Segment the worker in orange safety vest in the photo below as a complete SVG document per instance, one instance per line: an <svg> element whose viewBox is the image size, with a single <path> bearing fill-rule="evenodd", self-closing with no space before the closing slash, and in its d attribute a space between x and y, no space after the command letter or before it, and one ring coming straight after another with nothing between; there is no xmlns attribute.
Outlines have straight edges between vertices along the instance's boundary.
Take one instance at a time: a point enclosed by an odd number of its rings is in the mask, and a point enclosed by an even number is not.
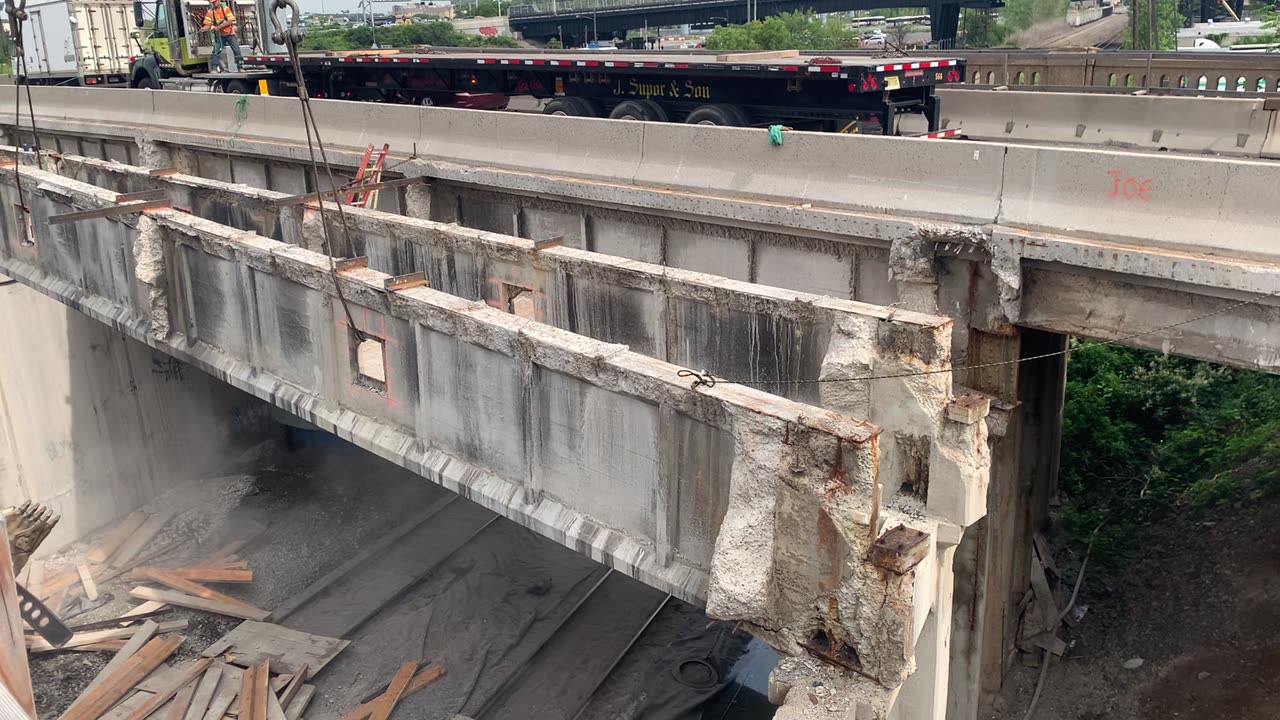
<svg viewBox="0 0 1280 720"><path fill-rule="evenodd" d="M222 51L224 46L229 47L235 59L237 70L242 65L243 58L236 34L236 18L230 6L224 6L222 0L210 0L211 5L204 17L202 31L214 30L214 41L213 50L210 60L210 69L216 73L222 72Z"/></svg>

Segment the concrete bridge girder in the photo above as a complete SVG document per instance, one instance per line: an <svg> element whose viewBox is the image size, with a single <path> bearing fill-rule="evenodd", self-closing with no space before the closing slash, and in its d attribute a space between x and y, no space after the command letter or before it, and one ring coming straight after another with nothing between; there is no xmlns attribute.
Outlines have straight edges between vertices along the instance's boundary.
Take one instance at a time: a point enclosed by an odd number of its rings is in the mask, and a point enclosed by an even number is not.
<svg viewBox="0 0 1280 720"><path fill-rule="evenodd" d="M345 272L339 281L363 331L375 334L386 349L384 388L376 392L345 362L354 340L331 291L327 260L318 253L174 211L48 226L49 216L70 209L110 207L116 192L29 168L23 176L36 227L48 229L31 248L6 235L4 271L303 417L377 451L548 534L683 597L705 601L713 614L747 621L778 646L796 653L819 636L848 649L858 669L883 684L860 690L882 714L914 667L914 647L936 601L938 524L881 501L879 428L731 384L692 393L665 364L423 287L389 294L381 288L388 275L368 268ZM656 528L634 512L564 485L562 468L554 427L575 425L560 418L606 401L578 400L576 410L562 405L568 377L632 397L622 415L650 419L652 436L629 420L627 433L616 433L598 414L590 422L610 436L646 438L657 446L657 501L695 491L678 479L720 473L729 495L718 531L699 542L681 543L705 518L681 519L659 505ZM496 427L525 425L523 451L489 432L487 441L524 459L486 473L443 466L422 443L439 443L446 425L465 421L460 408L478 401L455 392L450 410L437 409L450 387L469 382L452 374L478 361L458 362L458 347L477 344L485 349L486 365L521 408ZM939 407L938 484L970 482L968 510L981 503L986 475L984 405L973 400ZM881 528L912 534L909 553L883 544ZM732 461L677 449L682 443L725 447ZM475 448L450 447L457 460L503 465ZM602 473L606 457L574 461L579 472ZM523 369L500 370L493 357L506 354ZM330 410L325 396L337 398L342 410ZM663 398L642 410L663 384ZM3 192L17 200L11 176ZM433 393L414 397L394 387ZM490 401L485 415L504 415ZM314 364L314 374L289 372ZM574 507L556 501L576 497Z"/></svg>
<svg viewBox="0 0 1280 720"><path fill-rule="evenodd" d="M1090 321L1099 297L1061 302L1064 292L1085 279L1118 310L1145 296L1153 313L1182 305L1182 318L1195 317L1193 309L1272 287L1275 268L1265 244L1254 243L1274 221L1272 167L1264 163L971 143L926 146L911 140L790 135L784 155L751 144L752 130L693 135L684 127L572 122L573 144L563 144L543 118L476 117L443 111L418 117L420 160L404 164L405 172L430 177L431 186L411 211L438 220L541 239L553 228L569 245L692 270L716 270L739 279L846 297L942 314L959 321L949 343L956 364L994 365L956 375L957 384L984 393L993 407L985 422L992 443L988 515L962 533L950 523L937 526L935 569L955 564L955 620L947 633L941 608L916 622L916 662L921 663L931 631L953 649L950 704L956 716L971 717L982 697L997 691L1016 620L1007 598L1025 582L1025 541L1052 489L1065 362L1014 363L1065 347L1064 332L1107 337L1150 329L1122 311ZM82 121L92 114L69 112L40 124L83 147L84 138L98 136L100 153L136 152L141 145L162 148L174 164L199 174L276 186L298 176L302 153L264 122L232 139L140 126L136 117L103 123ZM1251 367L1272 368L1274 333L1249 333L1245 323L1266 317L1266 301L1227 309L1209 325L1180 327L1178 336L1159 335L1163 349ZM1156 180L1150 201L1103 204L1093 211L1117 167ZM365 131L335 112L324 118L345 142L330 147L339 164L355 165ZM896 699L917 684L939 675L916 672L894 694ZM394 129L402 108L370 109ZM525 142L517 154L489 139L518 136ZM856 393L824 402L882 405ZM388 210L408 211L409 201L387 193ZM744 170L769 166L772 178ZM877 436L882 451L892 432Z"/></svg>

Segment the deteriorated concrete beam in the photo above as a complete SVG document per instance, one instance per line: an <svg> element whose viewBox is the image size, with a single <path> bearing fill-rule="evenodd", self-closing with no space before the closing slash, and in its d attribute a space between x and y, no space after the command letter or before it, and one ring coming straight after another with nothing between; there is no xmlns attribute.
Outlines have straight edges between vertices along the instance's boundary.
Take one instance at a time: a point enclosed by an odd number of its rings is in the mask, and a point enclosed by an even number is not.
<svg viewBox="0 0 1280 720"><path fill-rule="evenodd" d="M368 256L371 268L395 275L423 271L432 287L503 309L512 288L526 289L533 296L532 318L604 341L625 343L638 352L709 372L723 381L759 378L757 388L872 421L889 432L881 436L880 473L887 503L966 527L984 514L989 460L982 426L972 421L957 424L946 419L953 397L951 368L951 321L945 317L776 288L566 247L537 250L532 240L363 208L345 207L343 224L329 202L329 238L347 254ZM244 185L181 174L153 177L146 168L63 154L54 169L121 192L164 189L178 208L323 253L324 228L315 205L276 207L285 194ZM918 266L931 268L933 245L919 244ZM428 185L411 185L417 204L429 202ZM803 356L810 346L822 362L805 364ZM778 370L778 356L793 358Z"/></svg>
<svg viewBox="0 0 1280 720"><path fill-rule="evenodd" d="M38 235L35 248L22 247L6 234L0 257L2 271L140 339L474 499L542 533L725 617L745 621L783 651L824 650L891 694L914 669L913 647L934 600L936 523L881 502L882 428L872 423L735 384L691 388L675 365L423 286L387 291L388 273L361 267L334 274L326 255L171 209L49 226L52 214L113 206L116 192L31 168L22 175ZM378 386L355 364L357 337L347 318L382 347L386 380ZM896 544L872 552L877 542L901 525L917 539L895 560ZM6 209L17 199L11 175L0 181ZM729 498L722 508L696 501L697 496Z"/></svg>

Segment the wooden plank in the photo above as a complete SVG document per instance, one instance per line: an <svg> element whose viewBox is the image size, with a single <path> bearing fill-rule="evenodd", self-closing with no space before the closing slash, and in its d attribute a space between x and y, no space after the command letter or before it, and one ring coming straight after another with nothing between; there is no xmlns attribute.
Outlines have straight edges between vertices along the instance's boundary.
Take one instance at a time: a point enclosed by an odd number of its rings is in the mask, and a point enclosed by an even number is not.
<svg viewBox="0 0 1280 720"><path fill-rule="evenodd" d="M108 640L123 639L130 639L136 631L135 627L127 627L77 633L61 648L64 649L86 645ZM55 649L46 641L41 638L29 636L29 650L34 653L51 651ZM187 628L187 619L179 619L160 623L158 632L170 632Z"/></svg>
<svg viewBox="0 0 1280 720"><path fill-rule="evenodd" d="M177 694L172 702L161 717L165 720L183 720L184 717L190 705L197 686L196 682L188 682Z"/></svg>
<svg viewBox="0 0 1280 720"><path fill-rule="evenodd" d="M27 656L22 649L23 623L19 596L14 573L14 566L8 542L0 540L0 614L0 685L3 685L8 716L16 720L27 720L36 718L36 709ZM7 537L6 523L0 515L0 537Z"/></svg>
<svg viewBox="0 0 1280 720"><path fill-rule="evenodd" d="M798 57L801 51L793 49L791 50L759 51L748 51L736 53L727 53L717 55L717 61L724 62L746 62L767 60L774 59L782 59Z"/></svg>
<svg viewBox="0 0 1280 720"><path fill-rule="evenodd" d="M94 564L102 564L108 561L120 547L146 520L148 515L140 510L130 514L105 533L96 546L89 550L84 556L87 561Z"/></svg>
<svg viewBox="0 0 1280 720"><path fill-rule="evenodd" d="M105 714L101 716L99 720L124 720L128 715L144 705L151 697L153 693L141 692L134 692L123 701L117 704Z"/></svg>
<svg viewBox="0 0 1280 720"><path fill-rule="evenodd" d="M277 696L274 692L269 691L265 693L266 701L266 716L267 720L286 720L285 715Z"/></svg>
<svg viewBox="0 0 1280 720"><path fill-rule="evenodd" d="M160 709L163 705L173 698L185 687L206 671L213 659L201 658L192 662L175 678L166 686L155 694L149 701L140 708L127 716L126 720L144 720Z"/></svg>
<svg viewBox="0 0 1280 720"><path fill-rule="evenodd" d="M301 687L299 692L285 708L285 712L286 720L300 720L315 693L316 689L314 685L304 684Z"/></svg>
<svg viewBox="0 0 1280 720"><path fill-rule="evenodd" d="M140 599L157 601L181 607L250 620L265 621L270 617L270 612L239 603L232 604L214 601L171 590L166 590L143 587L135 587L129 591L130 596Z"/></svg>
<svg viewBox="0 0 1280 720"><path fill-rule="evenodd" d="M131 622L130 618L146 617L156 613L167 612L171 610L166 604L155 601L147 601L122 614L118 619L125 622Z"/></svg>
<svg viewBox="0 0 1280 720"><path fill-rule="evenodd" d="M167 586L178 591L207 600L240 606L248 610L259 610L245 602L211 589L187 579L177 577L161 568L144 568L145 572L139 572L143 577L150 580Z"/></svg>
<svg viewBox="0 0 1280 720"><path fill-rule="evenodd" d="M153 638L137 653L131 657L72 707L62 716L62 720L95 720L133 689L133 686L156 668L177 649L183 640L180 636L171 636L163 638Z"/></svg>
<svg viewBox="0 0 1280 720"><path fill-rule="evenodd" d="M350 642L346 640L308 634L270 623L249 621L242 623L203 651L204 657L213 657L232 651L234 655L232 662L246 668L267 658L280 673L296 673L304 666L309 668L312 676L317 674Z"/></svg>
<svg viewBox="0 0 1280 720"><path fill-rule="evenodd" d="M137 557L140 553L169 521L174 513L171 512L161 512L150 516L120 545L111 559L114 568L121 569Z"/></svg>
<svg viewBox="0 0 1280 720"><path fill-rule="evenodd" d="M180 720L201 720L208 709L222 677L223 663L213 661L196 685L190 703Z"/></svg>
<svg viewBox="0 0 1280 720"><path fill-rule="evenodd" d="M141 578L153 570L159 570L173 577L190 581L244 584L253 582L253 571L246 569L211 566L194 566L183 568L158 568L142 567L135 570L131 576Z"/></svg>
<svg viewBox="0 0 1280 720"><path fill-rule="evenodd" d="M402 697L406 698L436 681L445 674L444 667L434 664L417 673L403 692ZM380 696L361 705L343 717L343 720L366 720L372 716L376 703L382 698Z"/></svg>
<svg viewBox="0 0 1280 720"><path fill-rule="evenodd" d="M134 614L127 617L123 615L119 617L72 626L68 628L74 632L82 632L107 628L122 628L127 627L133 629L142 621L164 613L169 612L169 608L158 603L163 609Z"/></svg>
<svg viewBox="0 0 1280 720"><path fill-rule="evenodd" d="M175 168L160 168L158 169L153 169L148 172L148 175L152 177L160 177L178 174L178 170Z"/></svg>
<svg viewBox="0 0 1280 720"><path fill-rule="evenodd" d="M166 199L161 200L153 200L72 212L49 216L46 222L51 225L68 223L87 220L104 218L156 209L166 209L170 207L170 202Z"/></svg>
<svg viewBox="0 0 1280 720"><path fill-rule="evenodd" d="M135 629L134 633L125 644L80 694L72 704L76 704L91 690L99 685L104 679L109 677L121 666L138 652L159 630L159 625L154 621L148 620L141 626Z"/></svg>
<svg viewBox="0 0 1280 720"><path fill-rule="evenodd" d="M87 599L92 602L98 600L98 593L97 586L93 579L88 563L83 558L77 562L76 567Z"/></svg>
<svg viewBox="0 0 1280 720"><path fill-rule="evenodd" d="M300 669L291 675L288 683L283 690L279 692L279 699L280 703L283 707L287 708L309 676L308 669L305 665Z"/></svg>
<svg viewBox="0 0 1280 720"><path fill-rule="evenodd" d="M239 669L230 667L219 661L215 661L215 665L221 667L221 678L215 693L204 716L203 720L220 720L238 697L243 677Z"/></svg>
<svg viewBox="0 0 1280 720"><path fill-rule="evenodd" d="M242 676L239 713L240 720L267 720L267 701L269 672L269 661L263 661L247 669Z"/></svg>
<svg viewBox="0 0 1280 720"><path fill-rule="evenodd" d="M78 652L87 652L106 651L117 652L123 648L128 640L110 640L77 647L68 650Z"/></svg>
<svg viewBox="0 0 1280 720"><path fill-rule="evenodd" d="M376 706L371 715L371 720L387 720L399 701L404 691L413 678L418 665L416 661L405 661L400 667L383 696L376 700Z"/></svg>

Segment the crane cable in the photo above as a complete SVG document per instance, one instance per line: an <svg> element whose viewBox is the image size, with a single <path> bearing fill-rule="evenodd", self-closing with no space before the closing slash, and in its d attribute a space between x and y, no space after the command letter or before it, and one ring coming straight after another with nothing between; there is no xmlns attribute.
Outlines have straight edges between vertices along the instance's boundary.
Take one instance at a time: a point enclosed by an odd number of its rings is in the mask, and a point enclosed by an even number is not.
<svg viewBox="0 0 1280 720"><path fill-rule="evenodd" d="M24 83L34 149L38 168L42 161L42 150L36 126L34 111L22 37L22 26L28 15L25 10L26 0L5 0L4 4L9 23L10 33L14 48L16 78ZM21 160L21 104L22 92L15 87L14 145L15 149L13 172L15 185L18 195L20 211L24 214L24 222L19 223L22 235L21 246L34 246L34 241L30 233L31 210L23 189L20 172Z"/></svg>
<svg viewBox="0 0 1280 720"><path fill-rule="evenodd" d="M320 194L320 164L323 164L329 187L338 188L309 100L309 96L301 66L297 45L302 40L302 34L298 29L300 12L294 0L273 0L269 16L275 31L272 35L272 41L286 46L295 77L312 172L313 188ZM340 284L325 209L326 201L322 194L318 196L317 205L322 228L325 251L329 262L329 271L349 326L354 333L358 342L364 341L369 336L355 324L353 315ZM349 251L352 247L349 228L343 207L342 193L335 193L333 199L336 205L345 246ZM275 11L286 8L291 10L290 28L282 28ZM317 162L317 147L321 162Z"/></svg>

